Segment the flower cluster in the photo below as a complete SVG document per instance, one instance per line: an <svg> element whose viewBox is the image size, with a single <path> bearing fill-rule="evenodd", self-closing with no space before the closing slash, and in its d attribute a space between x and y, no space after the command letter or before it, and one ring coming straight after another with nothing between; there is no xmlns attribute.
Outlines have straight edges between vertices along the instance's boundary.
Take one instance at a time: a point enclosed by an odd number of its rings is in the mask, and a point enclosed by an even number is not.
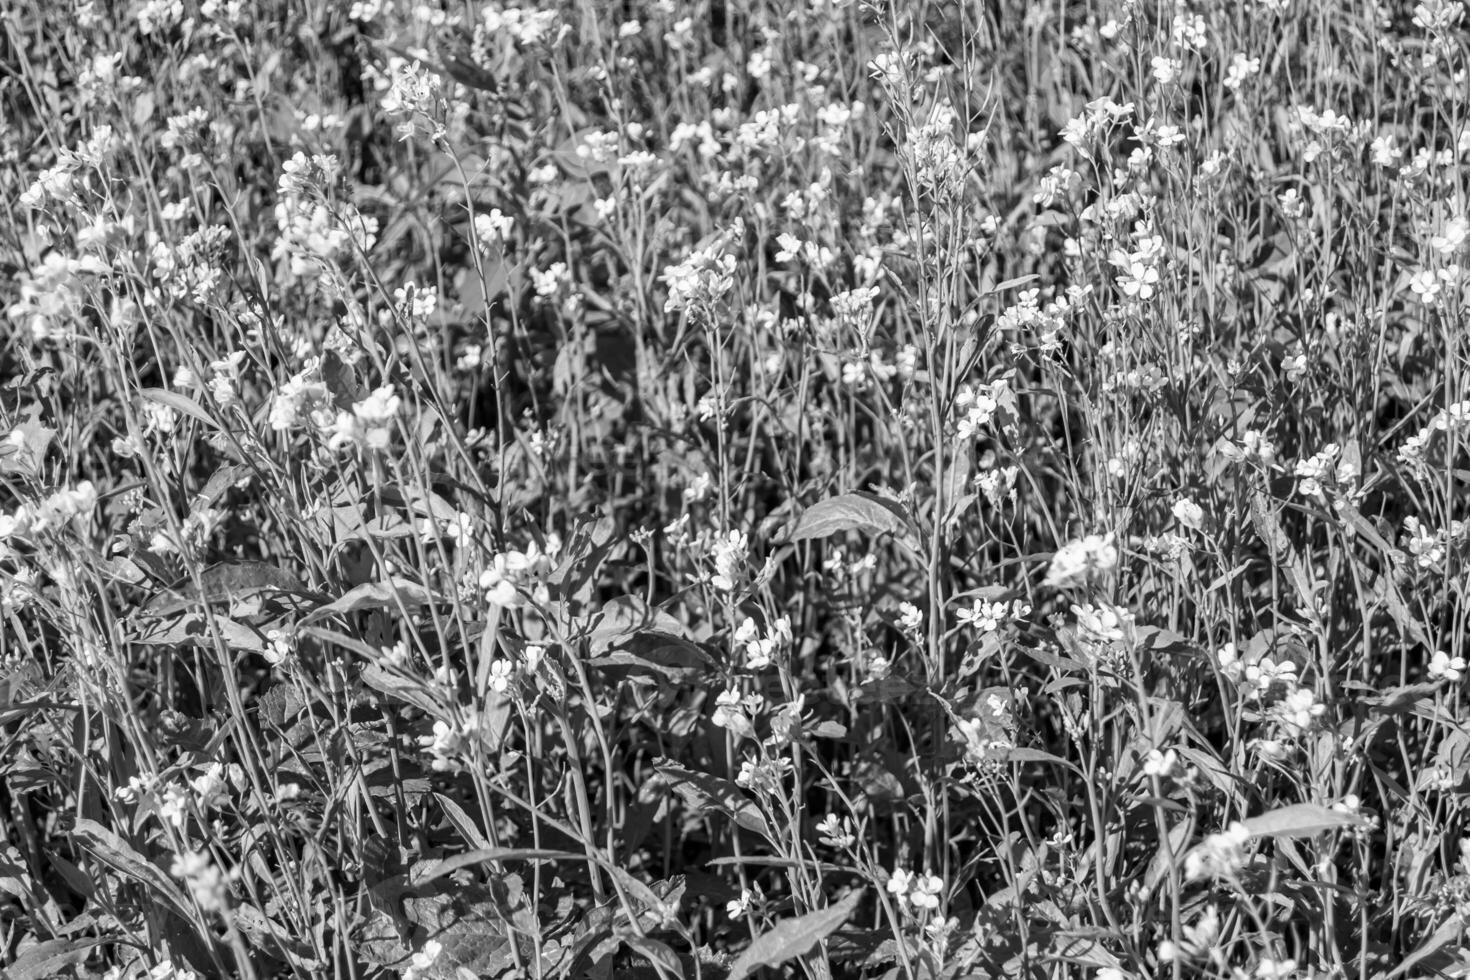
<svg viewBox="0 0 1470 980"><path fill-rule="evenodd" d="M944 879L929 873L916 874L902 868L893 870L886 886L888 892L895 897L901 908L912 907L916 914L923 916L935 911L940 907L944 889Z"/></svg>
<svg viewBox="0 0 1470 980"><path fill-rule="evenodd" d="M1088 535L1078 540L1070 541L1054 554L1043 584L1053 588L1064 588L1079 585L1103 575L1117 566L1119 557L1112 534L1104 535Z"/></svg>
<svg viewBox="0 0 1470 980"><path fill-rule="evenodd" d="M510 550L493 555L489 566L479 576L479 585L484 590L486 602L492 606L508 609L518 609L530 601L546 601L545 580L552 570L553 554L544 551L533 541L524 551Z"/></svg>
<svg viewBox="0 0 1470 980"><path fill-rule="evenodd" d="M96 489L90 481L81 481L74 488L58 490L36 505L22 505L9 515L0 514L0 540L12 537L32 537L61 528L75 520L85 520L95 509L98 497Z"/></svg>

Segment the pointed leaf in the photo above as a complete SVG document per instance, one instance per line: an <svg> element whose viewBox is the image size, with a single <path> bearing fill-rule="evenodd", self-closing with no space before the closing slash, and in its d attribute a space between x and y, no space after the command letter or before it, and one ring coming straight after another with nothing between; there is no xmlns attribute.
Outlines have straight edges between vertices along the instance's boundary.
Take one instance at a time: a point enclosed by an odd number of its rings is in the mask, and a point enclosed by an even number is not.
<svg viewBox="0 0 1470 980"><path fill-rule="evenodd" d="M181 414L189 416L211 427L218 428L218 423L194 400L183 394L159 388L144 388L139 392L146 400L163 405Z"/></svg>
<svg viewBox="0 0 1470 980"><path fill-rule="evenodd" d="M396 577L387 582L365 583L350 590L341 597L318 608L300 622L304 625L329 617L367 609L384 609L396 611L401 607L411 610L437 601L437 596L421 585L406 578Z"/></svg>
<svg viewBox="0 0 1470 980"><path fill-rule="evenodd" d="M902 536L912 530L911 522L898 503L875 494L861 491L833 497L807 508L786 530L783 543L822 538L849 531L859 531L873 534L888 533Z"/></svg>
<svg viewBox="0 0 1470 980"><path fill-rule="evenodd" d="M179 888L163 871L140 854L120 836L93 820L82 819L77 821L70 835L76 842L104 864L116 871L143 884L168 902L187 920L192 920L192 906Z"/></svg>
<svg viewBox="0 0 1470 980"><path fill-rule="evenodd" d="M779 923L774 928L755 939L732 965L727 980L743 980L764 966L775 966L805 954L838 929L850 918L862 896L861 891L855 891L828 908Z"/></svg>
<svg viewBox="0 0 1470 980"><path fill-rule="evenodd" d="M1322 832L1344 827L1358 827L1364 824L1364 819L1356 815L1331 809L1320 805L1303 803L1283 807L1242 821L1253 836L1294 838L1313 836Z"/></svg>

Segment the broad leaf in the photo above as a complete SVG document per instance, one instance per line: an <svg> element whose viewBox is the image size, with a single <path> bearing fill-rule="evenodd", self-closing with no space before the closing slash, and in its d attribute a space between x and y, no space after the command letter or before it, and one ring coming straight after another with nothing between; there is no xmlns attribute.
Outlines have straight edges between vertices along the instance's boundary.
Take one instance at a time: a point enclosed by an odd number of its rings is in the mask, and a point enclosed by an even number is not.
<svg viewBox="0 0 1470 980"><path fill-rule="evenodd" d="M828 908L779 923L772 929L756 938L732 965L727 980L741 980L765 966L775 966L805 954L841 927L850 918L862 896L861 891L855 891Z"/></svg>
<svg viewBox="0 0 1470 980"><path fill-rule="evenodd" d="M353 588L339 598L318 608L301 621L303 625L333 616L369 609L384 609L396 611L401 607L410 611L437 601L437 597L421 585L406 578L396 577L387 582L366 583Z"/></svg>
<svg viewBox="0 0 1470 980"><path fill-rule="evenodd" d="M1365 824L1361 817L1319 805L1303 803L1283 807L1242 821L1252 836L1293 838L1313 836L1325 831L1346 827L1357 827Z"/></svg>
<svg viewBox="0 0 1470 980"><path fill-rule="evenodd" d="M808 508L786 528L783 543L822 538L849 531L859 531L872 534L888 533L902 536L912 530L912 524L900 505L896 502L871 493L861 491L832 497Z"/></svg>

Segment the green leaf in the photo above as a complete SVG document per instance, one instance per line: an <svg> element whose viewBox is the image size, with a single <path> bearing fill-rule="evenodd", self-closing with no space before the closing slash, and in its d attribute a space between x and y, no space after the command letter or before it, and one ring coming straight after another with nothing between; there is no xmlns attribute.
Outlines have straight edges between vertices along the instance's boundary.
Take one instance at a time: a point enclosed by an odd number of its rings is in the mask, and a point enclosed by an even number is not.
<svg viewBox="0 0 1470 980"><path fill-rule="evenodd" d="M55 939L38 943L21 954L5 971L6 980L45 980L71 974L64 968L85 960L93 948L110 941L106 939Z"/></svg>
<svg viewBox="0 0 1470 980"><path fill-rule="evenodd" d="M192 906L179 888L163 871L140 854L122 838L95 821L81 818L76 823L70 835L75 842L108 867L142 884L169 903L187 921L193 921Z"/></svg>
<svg viewBox="0 0 1470 980"><path fill-rule="evenodd" d="M1430 974L1453 961L1451 954L1463 948L1461 940L1465 930L1465 920L1459 914L1452 914L1417 948L1386 976L1390 979L1404 975L1417 966L1422 974Z"/></svg>
<svg viewBox="0 0 1470 980"><path fill-rule="evenodd" d="M587 861L587 855L557 850L526 848L492 848L478 849L448 858L425 863L412 877L412 884L417 887L452 873L461 868L494 862L540 860L560 860Z"/></svg>
<svg viewBox="0 0 1470 980"><path fill-rule="evenodd" d="M856 908L862 896L861 891L855 891L828 908L779 923L774 928L755 939L732 965L727 980L743 980L762 967L778 965L808 952L846 923Z"/></svg>
<svg viewBox="0 0 1470 980"><path fill-rule="evenodd" d="M7 474L37 475L42 461L55 433L54 429L41 425L39 420L41 409L37 406L31 406L27 418L12 428L8 439L0 439L0 473Z"/></svg>
<svg viewBox="0 0 1470 980"><path fill-rule="evenodd" d="M671 947L661 941L644 936L630 935L624 937L624 943L630 949L647 959L663 977L672 976L684 980L685 974L681 960Z"/></svg>
<svg viewBox="0 0 1470 980"><path fill-rule="evenodd" d="M1025 747L1014 747L1008 751L1008 761L1015 763L1038 762L1060 765L1071 770L1080 776L1084 775L1083 771L1075 764L1063 758L1042 750Z"/></svg>
<svg viewBox="0 0 1470 980"><path fill-rule="evenodd" d="M350 590L339 598L316 609L302 620L300 624L305 625L333 616L369 609L385 609L397 612L401 608L410 611L438 601L438 597L419 583L400 577L396 577L387 582L365 583Z"/></svg>
<svg viewBox="0 0 1470 980"><path fill-rule="evenodd" d="M689 806L697 811L714 810L724 814L741 827L759 834L768 840L772 839L771 831L756 805L747 797L733 781L708 774L695 772L676 765L664 764L655 766L656 773Z"/></svg>
<svg viewBox="0 0 1470 980"><path fill-rule="evenodd" d="M126 639L131 642L153 645L212 645L215 631L227 647L259 653L264 652L266 645L262 635L250 627L220 615L203 616L196 611L172 618L148 620Z"/></svg>
<svg viewBox="0 0 1470 980"><path fill-rule="evenodd" d="M1252 836L1293 838L1314 836L1319 833L1344 827L1361 827L1366 822L1359 816L1316 804L1303 803L1282 807L1242 821Z"/></svg>
<svg viewBox="0 0 1470 980"><path fill-rule="evenodd" d="M782 543L822 538L849 531L858 531L874 534L888 533L901 536L912 532L912 524L899 503L872 493L860 491L833 497L809 507L787 527Z"/></svg>
<svg viewBox="0 0 1470 980"><path fill-rule="evenodd" d="M183 394L159 388L144 388L139 392L143 398L154 403L163 405L179 413L193 418L213 428L218 428L219 424L194 400Z"/></svg>

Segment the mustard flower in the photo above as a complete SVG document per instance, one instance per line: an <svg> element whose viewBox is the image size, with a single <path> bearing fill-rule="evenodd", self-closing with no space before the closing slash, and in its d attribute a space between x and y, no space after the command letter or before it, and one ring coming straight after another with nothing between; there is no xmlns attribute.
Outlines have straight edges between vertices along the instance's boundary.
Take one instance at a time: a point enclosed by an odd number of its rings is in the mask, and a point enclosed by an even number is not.
<svg viewBox="0 0 1470 980"><path fill-rule="evenodd" d="M1466 659L1459 655L1452 657L1442 650L1437 650L1431 658L1428 668L1429 677L1437 680L1456 681L1460 679L1466 666Z"/></svg>
<svg viewBox="0 0 1470 980"><path fill-rule="evenodd" d="M1043 584L1055 588L1063 588L1083 583L1088 579L1111 570L1117 565L1119 557L1112 534L1104 535L1089 535L1081 539L1069 542L1054 554Z"/></svg>
<svg viewBox="0 0 1470 980"><path fill-rule="evenodd" d="M1230 877L1237 873L1246 861L1245 846L1252 835L1243 823L1233 821L1226 830L1209 835L1203 842L1186 855L1185 864L1186 878L1191 881L1212 877Z"/></svg>

